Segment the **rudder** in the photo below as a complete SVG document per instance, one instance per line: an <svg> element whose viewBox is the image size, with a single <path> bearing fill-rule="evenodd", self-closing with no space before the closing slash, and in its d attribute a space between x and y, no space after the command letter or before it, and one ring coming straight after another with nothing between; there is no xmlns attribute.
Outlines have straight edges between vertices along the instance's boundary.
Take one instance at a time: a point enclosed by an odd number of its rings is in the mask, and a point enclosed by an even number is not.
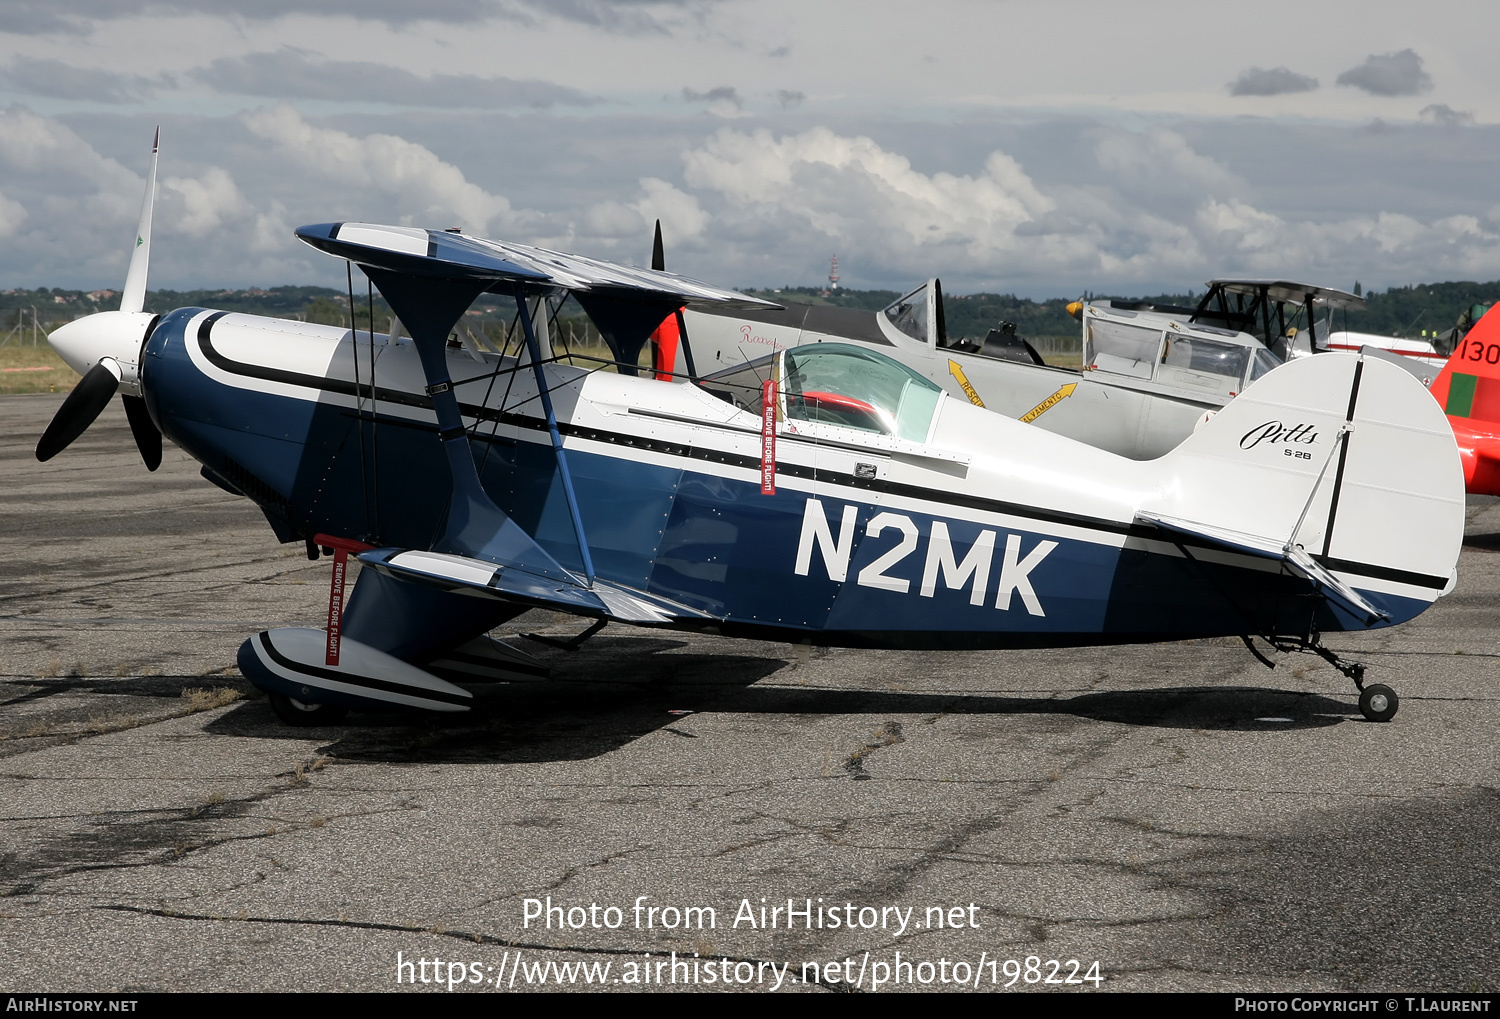
<svg viewBox="0 0 1500 1019"><path fill-rule="evenodd" d="M1159 498L1142 506L1144 510L1296 548L1361 589L1431 601L1447 586L1461 546L1464 514L1463 478L1452 430L1426 389L1406 372L1377 358L1333 353L1295 360L1270 371L1157 464L1161 469Z"/></svg>

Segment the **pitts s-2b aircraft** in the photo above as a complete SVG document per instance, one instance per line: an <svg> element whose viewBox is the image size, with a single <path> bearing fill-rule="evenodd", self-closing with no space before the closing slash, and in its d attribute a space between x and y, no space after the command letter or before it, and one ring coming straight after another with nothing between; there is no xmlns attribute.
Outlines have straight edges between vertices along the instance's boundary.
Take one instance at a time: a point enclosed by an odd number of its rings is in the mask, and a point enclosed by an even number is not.
<svg viewBox="0 0 1500 1019"><path fill-rule="evenodd" d="M237 662L288 722L326 722L353 705L465 711L473 694L453 678L501 674L516 658L487 631L535 606L589 619L818 645L971 650L1148 642L1218 636L1260 636L1277 649L1319 652L1361 685L1360 709L1373 721L1392 717L1398 697L1322 646L1320 633L1385 627L1413 618L1453 585L1464 517L1462 469L1443 411L1410 375L1382 361L1345 354L1308 358L1274 368L1169 454L1147 463L1130 460L971 406L879 351L833 342L787 350L705 377L665 379L635 374L643 343L680 309L754 304L742 295L668 274L450 232L346 222L301 227L298 238L363 270L410 338L197 308L143 313L145 261L133 262L121 310L82 318L54 332L51 343L84 377L43 437L38 457L56 455L120 391L148 466L159 459L162 434L200 461L211 481L256 501L282 541L306 540L354 551L363 566L353 593L327 629L281 627L247 639ZM561 363L544 345L547 300L576 299L609 343L613 371ZM519 350L473 352L449 341L466 309L483 293L514 298L523 328Z"/></svg>

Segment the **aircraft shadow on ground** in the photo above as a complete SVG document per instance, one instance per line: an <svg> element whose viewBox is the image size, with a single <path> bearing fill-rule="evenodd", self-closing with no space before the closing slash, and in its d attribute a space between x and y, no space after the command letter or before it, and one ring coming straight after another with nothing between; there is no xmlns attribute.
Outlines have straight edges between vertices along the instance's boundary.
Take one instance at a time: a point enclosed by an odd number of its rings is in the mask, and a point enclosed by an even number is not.
<svg viewBox="0 0 1500 1019"><path fill-rule="evenodd" d="M1500 533L1491 533L1489 534L1466 535L1463 542L1463 547L1484 552L1500 552Z"/></svg>
<svg viewBox="0 0 1500 1019"><path fill-rule="evenodd" d="M685 713L728 712L755 715L904 714L1049 715L1138 726L1274 733L1325 727L1359 716L1352 697L1345 701L1320 695L1268 688L1195 686L1090 693L1071 696L1024 696L878 690L832 690L756 684L777 673L794 682L798 672L781 659L737 655L659 654L686 646L682 641L651 637L597 638L578 653L549 655L554 678L538 682L474 686L475 708L461 715L355 712L339 726L301 730L311 737L330 740L322 749L342 759L403 763L534 763L595 758L664 728L683 739L699 738L678 727ZM232 709L205 728L212 734L284 739L293 731L278 721L262 699Z"/></svg>

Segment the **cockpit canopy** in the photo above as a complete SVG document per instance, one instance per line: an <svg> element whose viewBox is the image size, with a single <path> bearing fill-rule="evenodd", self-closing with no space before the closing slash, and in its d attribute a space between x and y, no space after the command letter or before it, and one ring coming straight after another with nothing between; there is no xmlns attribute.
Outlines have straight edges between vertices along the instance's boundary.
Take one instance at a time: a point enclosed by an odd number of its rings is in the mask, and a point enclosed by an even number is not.
<svg viewBox="0 0 1500 1019"><path fill-rule="evenodd" d="M763 413L764 382L771 377L778 378L779 416L790 422L805 422L876 433L917 442L926 442L943 389L893 358L864 347L835 342L802 345L707 377L699 383L705 390L757 416Z"/></svg>
<svg viewBox="0 0 1500 1019"><path fill-rule="evenodd" d="M1189 327L1152 315L1102 304L1087 307L1084 325L1084 368L1232 397L1282 360L1249 337L1232 331L1200 325Z"/></svg>
<svg viewBox="0 0 1500 1019"><path fill-rule="evenodd" d="M888 323L910 338L927 345L946 346L947 338L941 284L938 279L933 278L895 301L882 310L881 315Z"/></svg>

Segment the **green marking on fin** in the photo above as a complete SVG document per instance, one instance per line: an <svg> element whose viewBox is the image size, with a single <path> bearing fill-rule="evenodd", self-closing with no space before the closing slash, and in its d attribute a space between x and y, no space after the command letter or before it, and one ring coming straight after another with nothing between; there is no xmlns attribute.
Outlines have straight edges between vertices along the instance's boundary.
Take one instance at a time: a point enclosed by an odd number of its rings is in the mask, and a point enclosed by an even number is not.
<svg viewBox="0 0 1500 1019"><path fill-rule="evenodd" d="M141 246L144 242L143 237L138 236L136 244L137 247Z"/></svg>
<svg viewBox="0 0 1500 1019"><path fill-rule="evenodd" d="M1448 397L1445 407L1445 413L1452 416L1470 417L1478 380L1477 376L1455 373L1451 377Z"/></svg>

